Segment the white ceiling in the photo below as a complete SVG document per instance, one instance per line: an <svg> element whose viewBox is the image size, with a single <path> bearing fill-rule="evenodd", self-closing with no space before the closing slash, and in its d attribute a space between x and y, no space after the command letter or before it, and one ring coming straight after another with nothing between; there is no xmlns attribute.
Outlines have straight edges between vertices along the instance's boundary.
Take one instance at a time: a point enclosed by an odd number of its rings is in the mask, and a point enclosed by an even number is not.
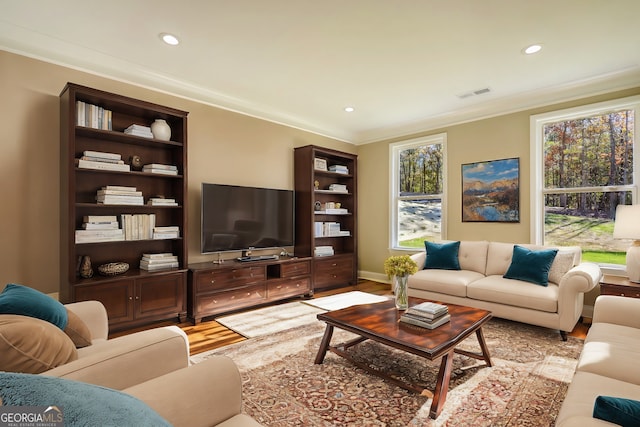
<svg viewBox="0 0 640 427"><path fill-rule="evenodd" d="M640 1L634 0L143 0L0 0L0 48L6 50L156 89L357 144L414 133L436 127L640 85ZM182 40L177 48L162 44L158 34L171 32ZM531 43L542 43L542 52L527 57L520 51ZM490 87L490 93L460 99L459 95ZM354 106L355 112L345 113L344 106Z"/></svg>

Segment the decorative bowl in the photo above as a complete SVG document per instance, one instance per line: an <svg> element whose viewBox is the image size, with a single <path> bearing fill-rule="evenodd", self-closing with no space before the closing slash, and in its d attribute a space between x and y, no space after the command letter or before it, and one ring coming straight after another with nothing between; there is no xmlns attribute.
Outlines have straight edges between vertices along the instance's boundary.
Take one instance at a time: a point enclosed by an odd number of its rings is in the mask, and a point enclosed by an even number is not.
<svg viewBox="0 0 640 427"><path fill-rule="evenodd" d="M129 268L129 264L122 262L116 262L110 263L100 265L97 269L99 274L106 276L113 276L121 274L126 272Z"/></svg>

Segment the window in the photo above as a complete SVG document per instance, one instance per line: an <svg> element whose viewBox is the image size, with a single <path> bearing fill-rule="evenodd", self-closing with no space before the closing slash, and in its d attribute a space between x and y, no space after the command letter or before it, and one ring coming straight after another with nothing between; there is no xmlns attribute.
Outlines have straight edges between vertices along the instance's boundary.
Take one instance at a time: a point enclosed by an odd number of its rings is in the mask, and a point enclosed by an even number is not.
<svg viewBox="0 0 640 427"><path fill-rule="evenodd" d="M391 247L397 249L412 249L424 247L424 240L434 241L444 239L445 200L446 154L446 133L436 135L395 143L390 146L390 178L391 188L390 213Z"/></svg>
<svg viewBox="0 0 640 427"><path fill-rule="evenodd" d="M640 110L640 96L628 98L539 115L531 117L532 175L533 184L532 195L532 241L541 244L563 246L575 245L583 247L583 259L602 264L624 264L626 250L632 243L627 240L614 239L612 234L617 204L637 204L639 160L633 153L638 146L638 139L635 134L635 120Z"/></svg>

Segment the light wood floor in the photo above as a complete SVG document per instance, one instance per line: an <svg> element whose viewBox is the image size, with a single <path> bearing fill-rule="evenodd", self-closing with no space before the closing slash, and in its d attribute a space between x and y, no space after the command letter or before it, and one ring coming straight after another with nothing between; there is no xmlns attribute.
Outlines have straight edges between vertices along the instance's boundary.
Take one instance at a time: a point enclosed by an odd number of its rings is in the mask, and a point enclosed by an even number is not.
<svg viewBox="0 0 640 427"><path fill-rule="evenodd" d="M191 355L200 353L245 340L246 338L228 329L217 322L213 319L209 320L205 318L200 324L194 325L190 322L166 321L156 323L142 327L131 329L110 334L110 338L112 338L155 327L171 325L177 325L186 333L189 339ZM378 295L391 295L390 285L372 281L364 280L360 280L358 284L354 286L348 286L315 293L313 297L320 297L357 290ZM588 330L588 324L579 322L574 330L570 335L584 339ZM285 303L293 300L286 300L278 303Z"/></svg>

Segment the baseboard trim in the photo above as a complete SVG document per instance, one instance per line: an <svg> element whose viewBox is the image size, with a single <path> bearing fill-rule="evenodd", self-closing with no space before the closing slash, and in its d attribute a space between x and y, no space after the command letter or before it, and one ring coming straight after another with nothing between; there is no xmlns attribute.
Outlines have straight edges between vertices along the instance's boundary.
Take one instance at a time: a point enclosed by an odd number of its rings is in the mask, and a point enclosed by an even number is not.
<svg viewBox="0 0 640 427"><path fill-rule="evenodd" d="M364 279L373 281L377 282L390 284L391 282L385 274L367 271L359 270L358 273L358 277Z"/></svg>

